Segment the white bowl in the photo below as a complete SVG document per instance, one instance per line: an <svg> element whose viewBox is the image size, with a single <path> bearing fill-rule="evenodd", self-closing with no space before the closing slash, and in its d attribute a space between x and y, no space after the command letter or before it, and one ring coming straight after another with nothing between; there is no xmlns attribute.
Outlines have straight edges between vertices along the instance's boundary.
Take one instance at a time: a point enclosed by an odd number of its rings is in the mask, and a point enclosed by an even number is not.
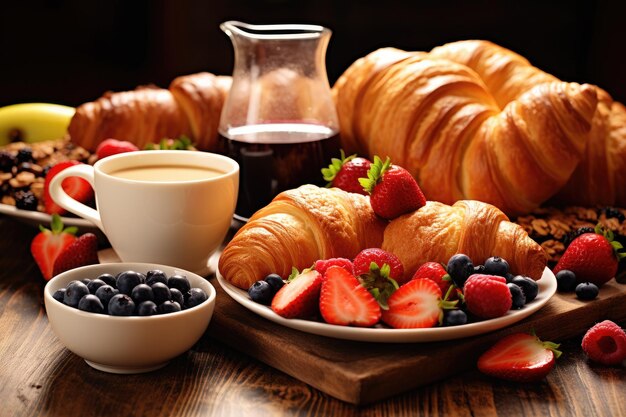
<svg viewBox="0 0 626 417"><path fill-rule="evenodd" d="M163 265L144 263L117 263L92 265L74 269L60 274L48 282L44 290L44 300L48 318L54 332L61 342L71 351L81 357L91 366L101 371L124 374L148 372L163 367L172 359L190 349L201 337L208 327L215 305L216 291L208 281L198 275L185 270ZM160 269L168 275L181 274L187 277L192 287L202 288L209 298L200 305L178 312L160 315L141 317L137 316L121 317L85 312L66 305L51 297L57 289L64 288L71 280L94 279L105 272L115 275L123 271L131 270L143 273L153 269Z"/></svg>

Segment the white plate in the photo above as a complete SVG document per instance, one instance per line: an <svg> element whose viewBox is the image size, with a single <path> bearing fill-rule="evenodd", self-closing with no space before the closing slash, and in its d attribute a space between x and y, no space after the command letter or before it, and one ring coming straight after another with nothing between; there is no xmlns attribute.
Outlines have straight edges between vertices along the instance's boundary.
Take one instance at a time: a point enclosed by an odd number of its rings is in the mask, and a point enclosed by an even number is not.
<svg viewBox="0 0 626 417"><path fill-rule="evenodd" d="M462 338L482 334L502 328L522 320L543 307L556 292L557 284L555 276L550 269L546 268L541 278L538 282L539 292L535 300L527 304L520 310L511 310L502 317L459 326L415 329L363 328L334 325L313 321L297 319L286 319L276 314L267 306L252 301L248 296L247 292L234 286L228 282L217 272L217 279L222 288L237 302L251 311L265 318L281 325L308 333L340 339L369 342L390 343L407 343L441 341Z"/></svg>
<svg viewBox="0 0 626 417"><path fill-rule="evenodd" d="M51 215L42 212L17 209L15 206L4 204L0 204L0 214L4 214L15 218L19 220L37 227L41 224L48 228L50 227L51 219ZM69 217L62 217L61 218L65 226L78 226L81 232L100 230L94 224L87 220L81 218Z"/></svg>

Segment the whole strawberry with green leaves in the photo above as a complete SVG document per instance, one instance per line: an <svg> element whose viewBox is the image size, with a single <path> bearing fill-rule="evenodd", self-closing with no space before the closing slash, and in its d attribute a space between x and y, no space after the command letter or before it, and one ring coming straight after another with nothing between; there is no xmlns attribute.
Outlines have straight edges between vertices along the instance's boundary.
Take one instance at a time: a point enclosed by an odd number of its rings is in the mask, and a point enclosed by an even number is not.
<svg viewBox="0 0 626 417"><path fill-rule="evenodd" d="M348 192L356 193L366 195L367 193L359 183L359 178L366 176L371 164L369 160L356 156L356 154L346 157L344 151L340 150L341 158L332 158L331 163L328 167L321 170L324 180L327 181L329 186L336 187Z"/></svg>
<svg viewBox="0 0 626 417"><path fill-rule="evenodd" d="M418 209L426 204L426 200L419 186L411 174L403 168L396 165L392 165L389 156L384 162L376 155L372 164L367 174L367 178L362 178L358 180L364 190L370 194L370 201L372 208L377 215L386 219L390 220Z"/></svg>
<svg viewBox="0 0 626 417"><path fill-rule="evenodd" d="M586 233L579 236L571 242L553 270L555 274L562 270L570 270L575 274L577 283L586 282L590 282L600 286L614 277L617 271L620 260L626 257L626 253L622 252L623 246L618 242L614 240L614 233L610 230L603 230L599 223L595 229L595 233Z"/></svg>

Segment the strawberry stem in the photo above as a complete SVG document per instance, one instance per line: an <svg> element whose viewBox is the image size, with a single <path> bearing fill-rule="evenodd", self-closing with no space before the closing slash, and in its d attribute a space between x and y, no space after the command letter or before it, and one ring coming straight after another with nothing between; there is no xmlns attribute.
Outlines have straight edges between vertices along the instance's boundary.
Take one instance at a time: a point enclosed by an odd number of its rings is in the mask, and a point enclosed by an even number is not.
<svg viewBox="0 0 626 417"><path fill-rule="evenodd" d="M367 174L367 178L359 178L359 183L367 193L371 194L374 188L382 179L383 174L391 167L391 160L388 156L384 162L376 155L373 162L370 167Z"/></svg>
<svg viewBox="0 0 626 417"><path fill-rule="evenodd" d="M328 182L327 187L332 186L332 182L336 177L336 176L342 168L344 164L354 159L358 155L354 154L346 157L344 150L340 148L340 158L331 158L331 164L326 168L322 168L321 171L324 180Z"/></svg>

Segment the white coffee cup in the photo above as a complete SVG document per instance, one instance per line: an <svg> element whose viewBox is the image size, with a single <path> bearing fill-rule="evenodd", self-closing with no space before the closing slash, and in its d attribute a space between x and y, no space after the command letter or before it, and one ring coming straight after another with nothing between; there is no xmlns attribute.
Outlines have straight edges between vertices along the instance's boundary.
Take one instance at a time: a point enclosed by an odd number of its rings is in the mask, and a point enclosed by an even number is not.
<svg viewBox="0 0 626 417"><path fill-rule="evenodd" d="M92 166L85 164L76 165L59 172L50 183L50 195L57 204L69 211L94 223L104 232L116 253L125 262L148 262L164 264L206 274L209 257L221 244L230 226L237 199L239 176L239 166L235 161L225 156L205 152L156 150L124 153L101 159ZM61 186L63 180L69 177L80 177L89 182L95 191L97 211L68 196Z"/></svg>

